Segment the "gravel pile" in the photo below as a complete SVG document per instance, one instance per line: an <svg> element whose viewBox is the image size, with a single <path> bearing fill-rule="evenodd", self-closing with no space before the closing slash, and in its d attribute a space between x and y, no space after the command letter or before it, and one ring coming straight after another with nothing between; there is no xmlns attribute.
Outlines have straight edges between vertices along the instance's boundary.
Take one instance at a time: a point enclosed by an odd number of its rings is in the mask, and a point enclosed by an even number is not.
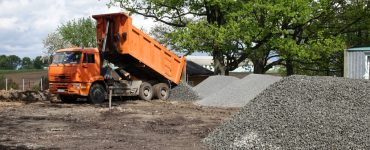
<svg viewBox="0 0 370 150"><path fill-rule="evenodd" d="M200 98L199 94L195 91L193 90L191 86L184 82L180 82L180 84L170 90L170 95L168 99L170 100L185 101L190 101L199 100Z"/></svg>
<svg viewBox="0 0 370 150"><path fill-rule="evenodd" d="M276 76L256 74L251 74L239 80L237 80L227 85L223 88L219 90L215 93L208 96L199 101L195 102L198 104L205 106L228 107L242 107L248 103L249 101L253 99L264 90L272 84L280 80L282 78Z"/></svg>
<svg viewBox="0 0 370 150"><path fill-rule="evenodd" d="M209 134L203 141L212 149L370 149L370 80L354 80L342 78L327 77L290 76L274 84L242 108L240 112L231 119Z"/></svg>
<svg viewBox="0 0 370 150"><path fill-rule="evenodd" d="M49 94L47 92L31 91L27 91L11 90L5 91L7 90L0 90L0 101L29 101L27 102L35 101L39 101L46 100L49 98Z"/></svg>
<svg viewBox="0 0 370 150"><path fill-rule="evenodd" d="M239 80L238 78L230 76L224 76L218 75L216 76L211 76L197 85L198 86L193 87L193 90L197 92L203 98L204 98L215 93L233 82Z"/></svg>

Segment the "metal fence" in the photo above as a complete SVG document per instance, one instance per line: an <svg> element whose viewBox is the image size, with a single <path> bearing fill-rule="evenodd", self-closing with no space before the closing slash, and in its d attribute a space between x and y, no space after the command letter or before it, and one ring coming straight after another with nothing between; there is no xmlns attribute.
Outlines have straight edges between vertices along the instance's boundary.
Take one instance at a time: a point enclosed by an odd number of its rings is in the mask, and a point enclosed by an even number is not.
<svg viewBox="0 0 370 150"><path fill-rule="evenodd" d="M14 83L16 86L17 84L17 88L15 88L17 90L30 91L28 90L38 91L38 90L42 91L47 89L49 87L45 84L47 84L47 79L43 78L37 79L31 79L23 78L19 81L12 80L8 78L4 78L5 82L2 83L5 84L5 88L3 84L3 91L4 90L9 91L7 90L14 89Z"/></svg>

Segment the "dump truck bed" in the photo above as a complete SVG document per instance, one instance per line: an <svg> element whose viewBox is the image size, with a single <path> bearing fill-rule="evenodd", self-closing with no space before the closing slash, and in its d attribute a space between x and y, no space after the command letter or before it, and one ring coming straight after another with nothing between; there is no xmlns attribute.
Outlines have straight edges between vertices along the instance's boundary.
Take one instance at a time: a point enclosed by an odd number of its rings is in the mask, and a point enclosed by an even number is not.
<svg viewBox="0 0 370 150"><path fill-rule="evenodd" d="M114 54L113 51L117 52L118 55L127 55L124 57L115 56L113 55L107 56L106 60L112 61L112 58L116 60L114 64L117 65L128 63L134 59L149 68L142 71L146 71L146 74L155 74L171 81L177 85L180 81L182 70L185 64L185 57L179 57L171 51L143 32L132 25L132 18L124 13L115 13L111 14L94 15L93 17L97 22L97 42L100 50L103 46L108 19L109 21L109 26L106 51L110 52L110 54ZM139 70L141 69L136 69L131 66L131 70ZM140 72L136 73L140 75Z"/></svg>

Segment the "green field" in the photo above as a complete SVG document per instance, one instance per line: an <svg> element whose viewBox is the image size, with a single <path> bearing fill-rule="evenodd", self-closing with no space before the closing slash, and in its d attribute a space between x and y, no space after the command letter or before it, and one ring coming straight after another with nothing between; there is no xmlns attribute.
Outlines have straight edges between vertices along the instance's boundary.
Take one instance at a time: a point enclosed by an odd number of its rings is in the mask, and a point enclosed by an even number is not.
<svg viewBox="0 0 370 150"><path fill-rule="evenodd" d="M28 70L0 70L0 75L14 74L21 73L36 72L47 71L43 69L30 69Z"/></svg>

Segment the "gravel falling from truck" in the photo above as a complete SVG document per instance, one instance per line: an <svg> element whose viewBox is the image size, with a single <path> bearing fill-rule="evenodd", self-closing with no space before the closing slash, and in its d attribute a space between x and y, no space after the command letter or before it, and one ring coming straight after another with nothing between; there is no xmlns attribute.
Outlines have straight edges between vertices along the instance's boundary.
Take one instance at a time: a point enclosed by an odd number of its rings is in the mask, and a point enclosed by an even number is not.
<svg viewBox="0 0 370 150"><path fill-rule="evenodd" d="M168 99L170 100L185 101L192 101L199 100L200 98L199 94L195 91L193 90L191 86L184 82L180 82L180 84L170 90L170 95Z"/></svg>
<svg viewBox="0 0 370 150"><path fill-rule="evenodd" d="M367 116L370 114L370 80L359 80L331 77L290 76L285 78L280 81L275 83L243 107L241 111L230 120L224 123L207 136L203 141L212 149L370 149L370 117Z"/></svg>

